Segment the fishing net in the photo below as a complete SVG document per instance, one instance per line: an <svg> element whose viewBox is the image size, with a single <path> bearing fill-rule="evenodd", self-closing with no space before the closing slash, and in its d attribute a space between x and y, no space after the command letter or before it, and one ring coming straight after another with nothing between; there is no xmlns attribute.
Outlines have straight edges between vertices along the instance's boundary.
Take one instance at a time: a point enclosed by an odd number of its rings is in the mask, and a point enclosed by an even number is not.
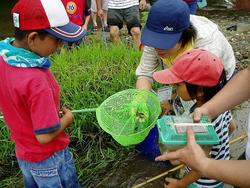
<svg viewBox="0 0 250 188"><path fill-rule="evenodd" d="M97 119L99 124L104 131L108 133L119 143L125 146L140 143L147 136L149 132L154 126L161 112L160 103L157 96L150 91L134 89L129 89L117 93L111 96L104 101L96 110Z"/></svg>

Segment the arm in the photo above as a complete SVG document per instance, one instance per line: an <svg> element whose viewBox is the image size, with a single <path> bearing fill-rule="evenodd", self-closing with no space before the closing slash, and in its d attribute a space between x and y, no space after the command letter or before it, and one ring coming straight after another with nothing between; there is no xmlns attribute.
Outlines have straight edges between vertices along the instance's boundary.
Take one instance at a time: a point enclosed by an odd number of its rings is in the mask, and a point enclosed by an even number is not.
<svg viewBox="0 0 250 188"><path fill-rule="evenodd" d="M225 111L230 109L244 101L249 99L250 95L250 87L249 83L250 77L250 65L249 67L241 71L232 78L225 86L222 90L200 108L197 108L194 113L194 119L195 121L199 121L202 114L208 115L211 118L213 118Z"/></svg>
<svg viewBox="0 0 250 188"><path fill-rule="evenodd" d="M102 9L102 0L96 0L97 10L97 12L98 16L102 18L104 15L104 13Z"/></svg>
<svg viewBox="0 0 250 188"><path fill-rule="evenodd" d="M63 114L64 114L62 118L60 120L60 124L61 124L60 128L53 132L45 134L36 134L36 137L39 143L44 144L46 144L52 141L65 130L65 128L69 127L72 124L73 120L73 116L72 112L68 109L64 107L62 110L63 110Z"/></svg>
<svg viewBox="0 0 250 188"><path fill-rule="evenodd" d="M153 72L155 72L159 64L158 59L158 57L154 48L149 47L145 46L141 57L140 63L137 68L136 71L136 76L138 77L136 85L136 88L141 89L145 89L149 90L151 89L153 80L152 77Z"/></svg>
<svg viewBox="0 0 250 188"><path fill-rule="evenodd" d="M206 157L205 153L199 145L195 141L194 132L190 128L187 132L187 138L188 142L187 146L181 149L174 152L166 153L156 158L156 161L167 160L179 160L184 163L188 165L193 169L199 173L207 177L231 184L236 185L240 187L250 187L249 171L250 171L250 160L242 160L238 161L234 160L216 160Z"/></svg>
<svg viewBox="0 0 250 188"><path fill-rule="evenodd" d="M188 173L188 174L183 177L185 178L180 179L180 180L172 178L165 178L165 183L167 183L167 187L170 188L181 188L186 187L192 183L198 180L201 176L196 172L192 170Z"/></svg>

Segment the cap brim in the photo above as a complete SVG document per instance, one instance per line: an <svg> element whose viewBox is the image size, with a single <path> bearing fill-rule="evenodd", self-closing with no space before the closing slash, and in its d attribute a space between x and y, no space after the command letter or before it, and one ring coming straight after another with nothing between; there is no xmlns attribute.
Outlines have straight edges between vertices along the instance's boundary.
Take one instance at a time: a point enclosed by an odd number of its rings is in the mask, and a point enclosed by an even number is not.
<svg viewBox="0 0 250 188"><path fill-rule="evenodd" d="M44 30L46 31L57 38L63 41L72 42L80 41L83 37L87 35L87 31L86 31L79 26L71 22L69 22L69 23L63 26L50 28Z"/></svg>
<svg viewBox="0 0 250 188"><path fill-rule="evenodd" d="M155 80L159 83L166 84L171 84L183 82L183 80L175 74L169 69L165 69L165 70L155 72L154 74L153 72L153 76L154 80Z"/></svg>
<svg viewBox="0 0 250 188"><path fill-rule="evenodd" d="M154 32L148 29L149 28L145 25L142 32L141 40L142 44L148 46L161 49L169 49L175 46L178 42L182 34L182 32L178 33L168 33L170 34L164 33L165 34L161 33Z"/></svg>

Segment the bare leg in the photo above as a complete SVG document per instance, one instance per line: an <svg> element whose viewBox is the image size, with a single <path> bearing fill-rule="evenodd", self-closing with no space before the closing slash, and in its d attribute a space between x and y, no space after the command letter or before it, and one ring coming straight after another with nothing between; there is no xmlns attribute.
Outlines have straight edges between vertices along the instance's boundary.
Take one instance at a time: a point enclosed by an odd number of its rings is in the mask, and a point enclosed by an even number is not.
<svg viewBox="0 0 250 188"><path fill-rule="evenodd" d="M91 12L91 14L93 25L93 30L96 31L97 31L97 20L96 22L97 17L97 13L95 12Z"/></svg>
<svg viewBox="0 0 250 188"><path fill-rule="evenodd" d="M110 26L110 37L112 41L112 42L116 43L120 42L119 31L119 30L118 26Z"/></svg>
<svg viewBox="0 0 250 188"><path fill-rule="evenodd" d="M104 22L104 26L107 27L108 26L107 21L107 12L108 11L104 10L104 15L103 16Z"/></svg>
<svg viewBox="0 0 250 188"><path fill-rule="evenodd" d="M131 27L131 32L133 40L133 46L135 49L139 49L140 42L141 32L139 27L133 27L132 29Z"/></svg>

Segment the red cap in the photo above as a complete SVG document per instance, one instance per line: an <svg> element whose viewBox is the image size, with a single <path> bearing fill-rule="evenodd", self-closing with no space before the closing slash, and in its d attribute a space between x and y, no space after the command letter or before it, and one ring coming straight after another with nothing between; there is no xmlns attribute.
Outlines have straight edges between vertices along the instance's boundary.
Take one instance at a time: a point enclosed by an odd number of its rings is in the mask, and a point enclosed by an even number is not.
<svg viewBox="0 0 250 188"><path fill-rule="evenodd" d="M210 52L203 49L194 49L184 53L175 60L171 68L156 72L153 75L153 77L157 82L165 84L172 84L176 83L185 82L196 85L201 86L205 86L209 87L217 85L218 83L224 67L220 59L215 55Z"/></svg>
<svg viewBox="0 0 250 188"><path fill-rule="evenodd" d="M45 30L56 37L62 40L71 42L78 41L86 35L86 31L85 31L79 26L70 22L69 18L63 4L60 0L19 0L15 5L12 10L13 20L15 27L21 30L40 30L44 29Z"/></svg>

